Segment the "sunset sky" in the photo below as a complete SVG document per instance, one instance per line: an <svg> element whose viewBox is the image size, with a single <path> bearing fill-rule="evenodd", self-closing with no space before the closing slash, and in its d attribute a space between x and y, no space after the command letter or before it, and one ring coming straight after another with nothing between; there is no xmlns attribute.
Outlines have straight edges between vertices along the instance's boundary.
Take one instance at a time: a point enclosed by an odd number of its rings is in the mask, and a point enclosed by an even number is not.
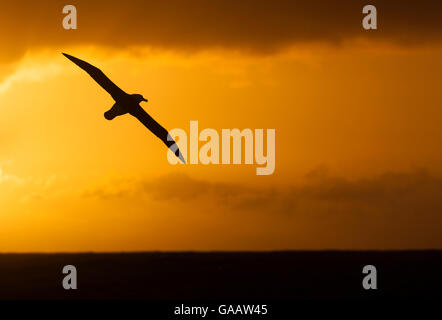
<svg viewBox="0 0 442 320"><path fill-rule="evenodd" d="M40 5L33 1L8 1L0 6L0 252L71 251L339 249L387 249L442 248L442 26L440 1L280 1L225 0L155 1L74 1L78 15L78 30L62 29L64 1L49 0ZM200 129L267 129L276 129L276 166L273 176L256 176L256 165L171 165L167 160L167 149L152 133L128 115L107 122L102 115L114 104L113 99L83 71L61 55L63 51L94 64L127 93L141 93L150 101L141 105L167 129L180 128L189 131L189 121L198 120ZM363 5L375 4L378 11L378 30L368 32L361 27Z"/></svg>

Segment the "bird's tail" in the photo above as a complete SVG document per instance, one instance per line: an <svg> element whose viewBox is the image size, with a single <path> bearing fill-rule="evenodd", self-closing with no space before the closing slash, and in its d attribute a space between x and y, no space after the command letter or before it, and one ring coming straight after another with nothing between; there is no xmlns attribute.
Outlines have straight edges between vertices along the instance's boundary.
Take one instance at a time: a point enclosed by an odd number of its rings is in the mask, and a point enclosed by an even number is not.
<svg viewBox="0 0 442 320"><path fill-rule="evenodd" d="M108 120L111 120L118 116L125 115L123 114L129 113L126 111L116 103L109 109L109 110L104 113L104 117Z"/></svg>

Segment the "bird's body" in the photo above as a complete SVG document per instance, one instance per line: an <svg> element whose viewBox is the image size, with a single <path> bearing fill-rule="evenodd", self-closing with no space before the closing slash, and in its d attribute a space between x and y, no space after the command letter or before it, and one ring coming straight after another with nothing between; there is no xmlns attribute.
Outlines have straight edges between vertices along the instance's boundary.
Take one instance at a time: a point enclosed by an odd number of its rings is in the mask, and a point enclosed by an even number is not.
<svg viewBox="0 0 442 320"><path fill-rule="evenodd" d="M118 116L120 116L128 113L136 118L153 133L165 143L168 148L185 164L185 161L175 142L169 134L168 131L157 122L140 106L140 102L148 100L139 94L128 94L117 86L99 69L84 61L64 53L62 54L85 71L104 89L110 94L115 101L115 104L103 114L107 120L111 120Z"/></svg>

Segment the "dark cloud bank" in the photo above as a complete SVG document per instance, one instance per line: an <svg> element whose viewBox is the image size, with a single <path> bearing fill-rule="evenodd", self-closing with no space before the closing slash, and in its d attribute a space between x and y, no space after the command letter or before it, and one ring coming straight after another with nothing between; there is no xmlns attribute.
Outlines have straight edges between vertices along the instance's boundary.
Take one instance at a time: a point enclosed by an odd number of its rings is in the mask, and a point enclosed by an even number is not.
<svg viewBox="0 0 442 320"><path fill-rule="evenodd" d="M0 34L2 41L2 51L0 57L4 62L16 59L29 49L46 47L59 51L69 45L89 44L122 48L131 46L144 45L175 50L196 50L210 48L222 48L247 51L259 54L268 54L299 43L322 42L333 44L339 44L346 40L361 38L376 40L382 40L403 46L410 46L439 43L442 35L442 2L438 0L411 1L403 0L376 0L372 1L352 0L276 0L272 1L252 0L191 0L187 1L175 0L164 1L142 0L120 1L116 2L79 0L72 3L76 5L78 12L78 30L66 31L62 29L62 9L67 1L51 0L43 2L38 1L22 0L23 1L8 1L1 4ZM364 31L361 26L362 16L362 7L368 3L377 6L379 30L371 32Z"/></svg>
<svg viewBox="0 0 442 320"><path fill-rule="evenodd" d="M226 207L232 210L244 210L254 212L263 212L271 214L287 214L291 215L315 213L383 216L382 215L409 217L413 216L424 219L433 219L442 225L442 178L431 174L423 169L405 173L388 173L369 179L352 180L320 174L311 174L306 184L284 187L259 188L238 184L206 181L192 178L186 175L169 175L157 179L134 182L133 187L109 193L104 190L96 190L87 194L91 196L98 196L103 198L122 197L144 194L158 201L207 204Z"/></svg>
<svg viewBox="0 0 442 320"><path fill-rule="evenodd" d="M161 204L167 203L192 219L192 212L204 213L235 224L245 220L268 221L293 240L289 246L300 247L308 246L327 248L385 249L390 248L442 248L442 177L434 175L423 169L401 173L387 173L367 179L351 180L315 172L309 175L305 184L293 185L285 187L255 187L242 184L215 182L192 178L185 175L167 175L154 180L147 179L129 184L110 193L107 187L86 193L87 195L122 204L126 206L130 203L136 203L138 208L142 207L146 214L150 213L152 199ZM112 184L111 189L115 190L116 185ZM300 231L303 235L297 236ZM291 236L289 230L293 230Z"/></svg>

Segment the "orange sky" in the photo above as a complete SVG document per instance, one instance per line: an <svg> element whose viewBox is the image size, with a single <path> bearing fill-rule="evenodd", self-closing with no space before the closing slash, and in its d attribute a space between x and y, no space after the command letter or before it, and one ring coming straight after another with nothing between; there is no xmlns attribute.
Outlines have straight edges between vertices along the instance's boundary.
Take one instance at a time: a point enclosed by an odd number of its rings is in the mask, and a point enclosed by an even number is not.
<svg viewBox="0 0 442 320"><path fill-rule="evenodd" d="M0 59L0 252L51 251L212 250L338 249L441 248L442 173L441 128L442 111L440 26L436 25L427 2L414 15L407 4L397 13L392 5L379 1L380 28L373 37L360 28L361 9L343 0L336 18L320 12L324 20L317 20L313 8L305 2L279 2L271 9L264 1L247 7L235 7L235 2L204 4L193 0L183 9L177 1L169 9L149 2L134 2L103 8L98 19L99 7L79 1L79 29L65 32L61 27L61 1L50 1L43 7L33 7L33 3L7 4L0 15L1 52ZM142 106L165 127L189 130L189 121L198 119L200 129L247 128L276 128L276 170L272 176L256 176L255 165L169 165L165 146L133 118L128 116L106 121L102 114L113 105L112 98L85 73L62 56L60 52L67 52L99 67L120 87L130 93L141 93L150 100ZM123 13L123 9L145 15L149 23L134 22ZM417 26L408 33L401 33L401 14ZM293 22L283 9L290 9L295 17L304 17ZM116 20L119 28L107 30ZM258 22L265 15L267 24Z"/></svg>

